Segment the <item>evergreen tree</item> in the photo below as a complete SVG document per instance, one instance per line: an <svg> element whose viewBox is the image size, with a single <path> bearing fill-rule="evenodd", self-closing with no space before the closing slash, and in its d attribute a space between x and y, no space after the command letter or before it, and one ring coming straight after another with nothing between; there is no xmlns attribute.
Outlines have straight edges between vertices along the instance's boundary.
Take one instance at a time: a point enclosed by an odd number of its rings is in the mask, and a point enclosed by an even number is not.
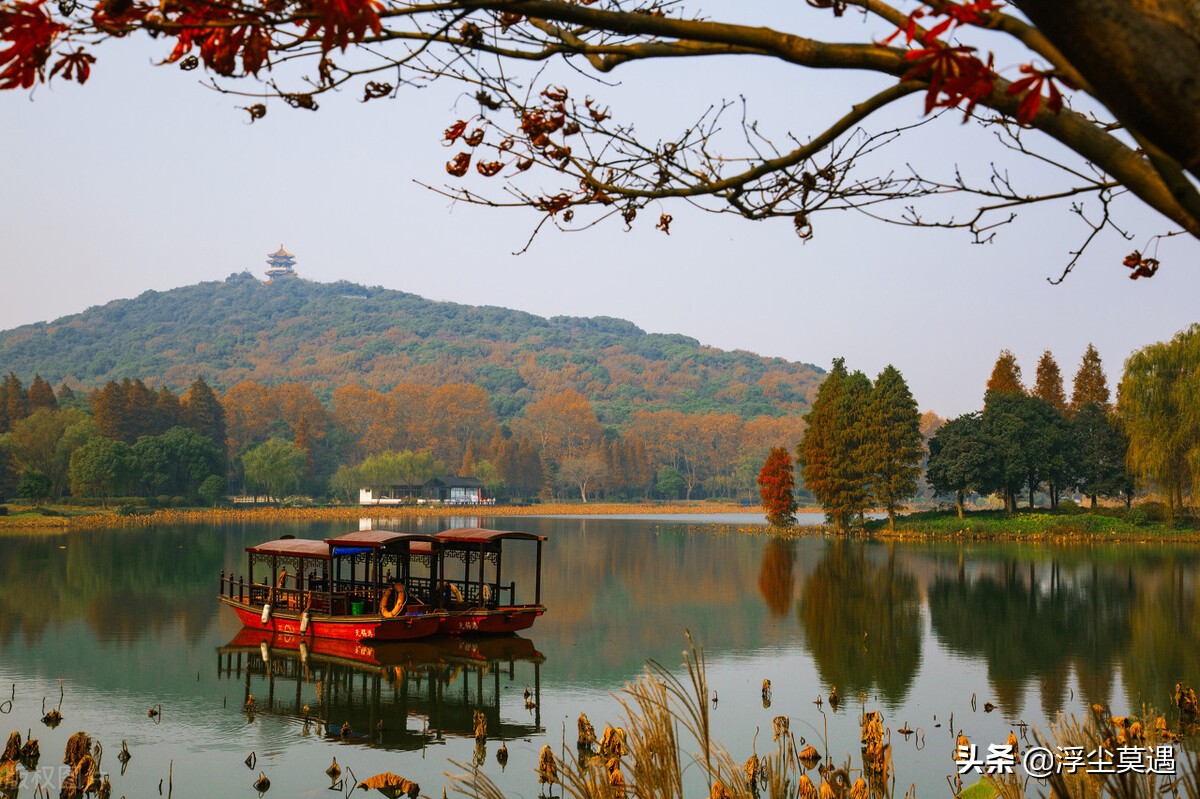
<svg viewBox="0 0 1200 799"><path fill-rule="evenodd" d="M1001 351L986 386L985 393L985 406L990 402L992 396L1004 394L1021 394L1025 393L1021 380L1021 371L1014 354L1006 349Z"/></svg>
<svg viewBox="0 0 1200 799"><path fill-rule="evenodd" d="M866 442L868 453L872 491L876 504L887 509L890 529L894 529L895 513L903 501L916 492L923 452L923 438L920 427L921 418L918 406L900 372L889 364L880 374L871 391L867 422L869 433Z"/></svg>
<svg viewBox="0 0 1200 799"><path fill-rule="evenodd" d="M1035 384L1031 394L1044 400L1061 413L1067 413L1067 404L1063 386L1061 372L1051 352L1046 349L1037 364Z"/></svg>
<svg viewBox="0 0 1200 799"><path fill-rule="evenodd" d="M1115 421L1099 402L1088 402L1076 411L1071 421L1071 434L1073 439L1075 459L1074 465L1074 485L1085 495L1089 497L1091 506L1095 508L1097 496L1118 496L1125 492L1130 481L1125 468L1127 441Z"/></svg>
<svg viewBox="0 0 1200 799"><path fill-rule="evenodd" d="M31 413L40 408L57 409L58 401L50 384L41 378L40 374L36 374L28 392L28 402Z"/></svg>
<svg viewBox="0 0 1200 799"><path fill-rule="evenodd" d="M155 412L157 396L140 378L129 382L126 388L126 403L127 421L124 439L130 444L145 435L154 435L158 433Z"/></svg>
<svg viewBox="0 0 1200 799"><path fill-rule="evenodd" d="M215 394L202 377L197 377L183 397L182 406L183 426L211 439L218 446L224 458L226 447L226 431L224 409Z"/></svg>
<svg viewBox="0 0 1200 799"><path fill-rule="evenodd" d="M938 494L955 494L958 518L962 518L965 494L969 492L985 493L991 490L996 481L989 446L983 434L980 413L972 413L958 417L945 423L929 442L929 456L926 479Z"/></svg>
<svg viewBox="0 0 1200 799"><path fill-rule="evenodd" d="M87 496L100 497L103 505L107 508L107 499L124 489L131 472L132 449L124 442L101 437L97 437L78 448L70 457L69 476L72 493L77 496Z"/></svg>
<svg viewBox="0 0 1200 799"><path fill-rule="evenodd" d="M59 385L57 392L57 401L59 405L67 405L72 403L76 398L76 394L65 381Z"/></svg>
<svg viewBox="0 0 1200 799"><path fill-rule="evenodd" d="M1063 480L1069 441L1065 419L1043 400L1024 394L1001 394L992 396L982 415L982 431L992 456L992 466L997 476L997 487L1003 492L1007 511L1016 511L1016 496L1023 486L1027 488L1030 508L1034 507L1034 494L1043 481Z"/></svg>
<svg viewBox="0 0 1200 799"><path fill-rule="evenodd" d="M8 432L14 424L27 416L29 412L27 395L21 382L11 371L0 383L0 433Z"/></svg>
<svg viewBox="0 0 1200 799"><path fill-rule="evenodd" d="M1090 342L1075 376L1071 404L1072 409L1077 412L1089 403L1095 403L1108 410L1110 403L1110 393L1100 357L1094 346Z"/></svg>
<svg viewBox="0 0 1200 799"><path fill-rule="evenodd" d="M154 428L157 435L176 427L182 426L183 420L182 407L178 395L165 386L159 389L155 398L154 415L155 419Z"/></svg>
<svg viewBox="0 0 1200 799"><path fill-rule="evenodd" d="M114 440L125 440L128 424L128 388L111 380L100 389L92 393L90 397L95 422L100 436Z"/></svg>
<svg viewBox="0 0 1200 799"><path fill-rule="evenodd" d="M821 385L811 410L805 417L807 428L798 448L798 456L805 485L822 506L831 524L840 531L847 530L854 515L862 515L870 503L870 474L867 440L867 411L871 393L870 381L861 372L847 373L843 358L834 360L832 370Z"/></svg>
<svg viewBox="0 0 1200 799"><path fill-rule="evenodd" d="M794 492L795 485L793 464L786 448L773 446L757 478L761 500L768 522L772 525L783 526L795 524L797 504Z"/></svg>

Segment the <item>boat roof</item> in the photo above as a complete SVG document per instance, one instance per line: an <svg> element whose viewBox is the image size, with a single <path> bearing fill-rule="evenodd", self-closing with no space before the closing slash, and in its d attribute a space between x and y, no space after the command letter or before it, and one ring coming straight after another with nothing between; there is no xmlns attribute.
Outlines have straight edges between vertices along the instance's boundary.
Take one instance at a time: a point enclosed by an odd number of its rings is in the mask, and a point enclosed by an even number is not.
<svg viewBox="0 0 1200 799"><path fill-rule="evenodd" d="M247 552L258 554L296 556L306 558L329 559L330 555L328 543L320 540L287 538L267 542L247 548Z"/></svg>
<svg viewBox="0 0 1200 799"><path fill-rule="evenodd" d="M331 546L381 548L395 543L408 542L412 549L412 544L421 542L430 543L440 540L429 535L382 530L361 530L345 534L334 538L326 539L325 544Z"/></svg>
<svg viewBox="0 0 1200 799"><path fill-rule="evenodd" d="M506 531L483 528L454 528L436 533L435 539L447 543L479 544L505 540L521 540L544 541L547 537L530 533L517 531Z"/></svg>

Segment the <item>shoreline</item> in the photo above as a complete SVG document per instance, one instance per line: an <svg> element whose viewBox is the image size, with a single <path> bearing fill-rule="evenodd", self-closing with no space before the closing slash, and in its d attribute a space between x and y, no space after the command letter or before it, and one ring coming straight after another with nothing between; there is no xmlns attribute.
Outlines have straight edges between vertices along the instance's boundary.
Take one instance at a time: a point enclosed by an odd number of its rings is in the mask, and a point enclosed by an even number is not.
<svg viewBox="0 0 1200 799"><path fill-rule="evenodd" d="M761 506L705 502L694 504L606 503L583 504L551 503L522 506L354 506L293 508L285 507L248 507L195 509L161 509L138 515L119 515L111 511L76 515L0 517L0 530L67 530L153 526L160 525L201 523L257 523L283 521L335 521L368 518L406 518L552 516L681 515L762 514Z"/></svg>

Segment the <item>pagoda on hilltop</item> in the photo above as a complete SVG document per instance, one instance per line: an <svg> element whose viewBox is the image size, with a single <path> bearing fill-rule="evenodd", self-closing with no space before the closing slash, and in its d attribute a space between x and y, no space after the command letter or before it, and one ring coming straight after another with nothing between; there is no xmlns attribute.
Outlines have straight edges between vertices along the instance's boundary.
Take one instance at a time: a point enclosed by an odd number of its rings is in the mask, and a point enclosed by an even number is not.
<svg viewBox="0 0 1200 799"><path fill-rule="evenodd" d="M286 277L295 276L294 266L296 260L294 255L286 251L282 245L277 251L268 255L268 261L269 267L266 271L269 281Z"/></svg>

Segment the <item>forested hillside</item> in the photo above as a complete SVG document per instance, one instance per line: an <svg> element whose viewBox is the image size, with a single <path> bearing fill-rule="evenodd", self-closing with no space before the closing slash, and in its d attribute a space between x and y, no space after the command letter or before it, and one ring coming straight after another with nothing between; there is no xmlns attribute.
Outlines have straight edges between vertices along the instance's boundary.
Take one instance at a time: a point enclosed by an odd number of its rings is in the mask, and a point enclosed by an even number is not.
<svg viewBox="0 0 1200 799"><path fill-rule="evenodd" d="M719 411L743 417L796 415L805 412L824 373L814 366L737 351L720 351L681 335L648 334L628 321L610 318L540 317L519 311L432 301L403 292L346 283L322 284L295 278L264 284L248 273L237 273L227 279L116 301L52 322L29 325L0 333L0 373L13 372L28 382L36 372L51 383L93 388L128 376L182 390L199 374L220 391L247 379L262 383L303 382L324 399L347 384L388 391L398 384L475 383L486 390L501 423L519 416L525 404L548 394L574 388L590 400L603 424L624 426L635 411L669 409L692 413Z"/></svg>

